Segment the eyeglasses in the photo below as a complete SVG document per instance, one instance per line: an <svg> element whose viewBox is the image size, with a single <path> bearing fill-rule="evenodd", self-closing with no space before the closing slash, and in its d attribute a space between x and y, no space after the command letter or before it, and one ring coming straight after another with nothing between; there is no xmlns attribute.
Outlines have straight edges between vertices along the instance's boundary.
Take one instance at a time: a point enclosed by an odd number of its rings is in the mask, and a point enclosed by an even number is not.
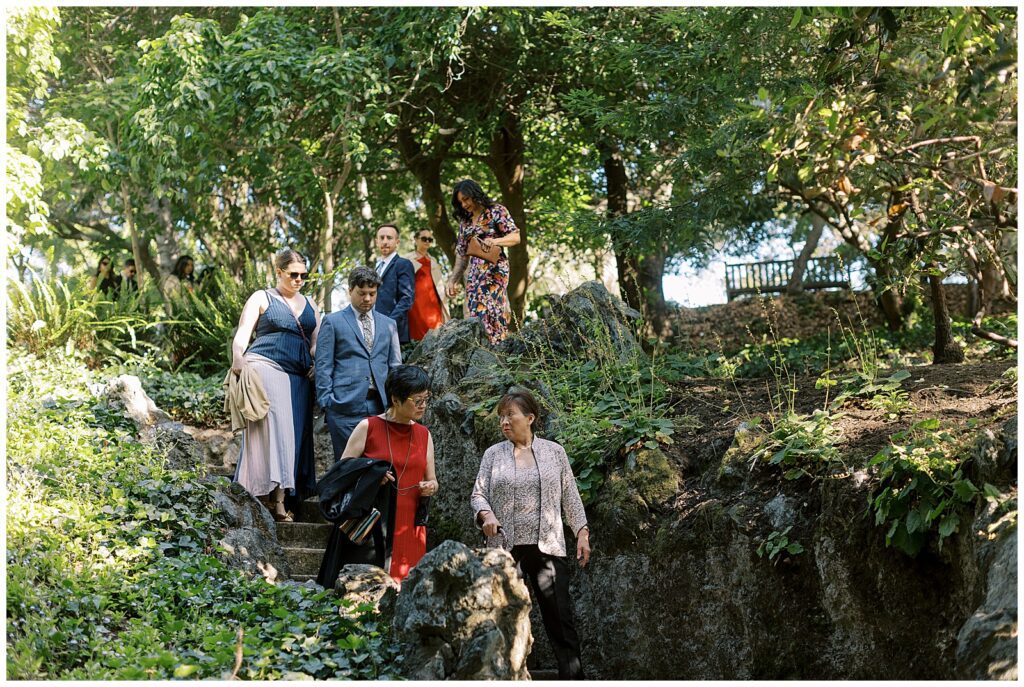
<svg viewBox="0 0 1024 687"><path fill-rule="evenodd" d="M434 241L433 237L421 237L423 236L419 237L419 240L426 243L433 243Z"/></svg>
<svg viewBox="0 0 1024 687"><path fill-rule="evenodd" d="M306 280L308 276L308 272L286 272L285 274L291 278L289 279L296 280Z"/></svg>
<svg viewBox="0 0 1024 687"><path fill-rule="evenodd" d="M425 408L428 404L430 400L430 395L424 397L418 398L409 397L408 400L412 402L417 408Z"/></svg>

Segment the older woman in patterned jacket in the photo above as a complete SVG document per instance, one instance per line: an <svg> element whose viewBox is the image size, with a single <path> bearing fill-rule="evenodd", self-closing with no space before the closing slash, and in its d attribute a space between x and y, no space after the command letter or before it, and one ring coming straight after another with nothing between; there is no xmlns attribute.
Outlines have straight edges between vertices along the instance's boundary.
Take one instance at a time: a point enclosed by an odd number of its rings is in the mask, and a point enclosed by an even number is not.
<svg viewBox="0 0 1024 687"><path fill-rule="evenodd" d="M508 440L487 448L483 456L471 499L476 521L487 538L487 546L508 548L535 592L547 634L556 655L560 679L583 679L579 641L572 613L562 515L576 537L576 555L582 567L587 564L590 556L589 531L583 506L565 450L557 443L533 436L533 426L540 413L539 404L528 391L507 393L498 403L499 423Z"/></svg>

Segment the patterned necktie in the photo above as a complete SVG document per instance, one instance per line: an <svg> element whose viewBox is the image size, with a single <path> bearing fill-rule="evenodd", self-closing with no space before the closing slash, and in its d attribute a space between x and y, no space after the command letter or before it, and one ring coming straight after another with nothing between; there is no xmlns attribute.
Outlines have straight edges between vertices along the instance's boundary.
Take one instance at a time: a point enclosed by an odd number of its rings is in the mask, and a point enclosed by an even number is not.
<svg viewBox="0 0 1024 687"><path fill-rule="evenodd" d="M384 263L385 265L384 260L378 260L377 263L376 267L376 271L380 277L381 276L382 276L383 269Z"/></svg>
<svg viewBox="0 0 1024 687"><path fill-rule="evenodd" d="M360 314L360 319L362 327L365 345L368 349L372 349L373 338L372 333L370 316L372 315L368 312Z"/></svg>

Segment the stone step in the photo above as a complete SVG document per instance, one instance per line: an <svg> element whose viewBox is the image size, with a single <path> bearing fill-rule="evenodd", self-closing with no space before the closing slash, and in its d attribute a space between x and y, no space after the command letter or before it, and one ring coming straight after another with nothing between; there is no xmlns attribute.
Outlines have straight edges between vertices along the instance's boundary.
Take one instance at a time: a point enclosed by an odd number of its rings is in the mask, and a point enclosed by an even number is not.
<svg viewBox="0 0 1024 687"><path fill-rule="evenodd" d="M289 563L289 569L293 579L301 575L311 575L315 576L318 574L325 549L321 548L289 547L284 547L284 552Z"/></svg>
<svg viewBox="0 0 1024 687"><path fill-rule="evenodd" d="M323 517L319 509L319 501L315 496L314 498L303 501L297 510L294 514L296 522L315 523L324 523L328 522Z"/></svg>
<svg viewBox="0 0 1024 687"><path fill-rule="evenodd" d="M308 575L301 575L293 574L289 579L299 583L304 583L308 581L312 581L317 588L321 588L319 585L315 584L317 576L316 574Z"/></svg>
<svg viewBox="0 0 1024 687"><path fill-rule="evenodd" d="M221 476L228 478L229 480L233 479L235 472L235 468L226 466L207 465L207 474Z"/></svg>
<svg viewBox="0 0 1024 687"><path fill-rule="evenodd" d="M293 547L314 548L325 547L331 531L331 524L304 522L278 522L276 525L278 541L285 547Z"/></svg>
<svg viewBox="0 0 1024 687"><path fill-rule="evenodd" d="M531 681L551 681L558 680L558 672L557 668L546 668L542 669L530 669L529 672Z"/></svg>

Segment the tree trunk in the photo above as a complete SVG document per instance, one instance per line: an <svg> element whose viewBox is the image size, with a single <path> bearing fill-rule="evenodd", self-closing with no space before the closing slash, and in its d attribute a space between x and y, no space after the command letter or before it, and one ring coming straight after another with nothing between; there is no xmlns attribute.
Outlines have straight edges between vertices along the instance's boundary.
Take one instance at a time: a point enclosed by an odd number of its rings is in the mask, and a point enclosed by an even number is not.
<svg viewBox="0 0 1024 687"><path fill-rule="evenodd" d="M628 237L614 235L612 241L615 255L620 294L626 304L640 312L644 318L647 334L661 338L668 335L667 310L664 297L663 280L666 251L660 248L645 254L638 254L635 248L636 244ZM628 181L624 162L617 146L605 147L603 164L607 186L607 217L612 218L626 215L628 211Z"/></svg>
<svg viewBox="0 0 1024 687"><path fill-rule="evenodd" d="M325 211L325 228L323 240L320 247L320 261L325 278L323 283L320 301L326 312L332 312L332 305L330 299L332 288L331 280L328 275L334 270L334 245L335 241L334 230L334 216L335 208L334 197L330 191L324 191Z"/></svg>
<svg viewBox="0 0 1024 687"><path fill-rule="evenodd" d="M368 186L365 175L360 174L357 189L357 195L360 207L360 214L363 229L362 234L364 259L367 264L373 264L374 246L374 228L372 225L373 216L372 207L369 201Z"/></svg>
<svg viewBox="0 0 1024 687"><path fill-rule="evenodd" d="M492 136L487 163L498 181L503 203L511 215L520 233L520 243L507 249L510 271L508 295L512 312L512 329L518 329L525 315L526 295L528 284L528 249L523 181L524 175L524 164L523 160L525 145L517 116L506 111L503 124Z"/></svg>
<svg viewBox="0 0 1024 687"><path fill-rule="evenodd" d="M397 132L398 146L403 158L403 162L420 184L422 198L426 212L428 225L433 232L438 246L445 254L452 265L455 260L456 233L447 210L449 202L442 189L441 176L442 167L451 144L448 139L442 139L437 150L428 156L424 154L422 147L408 126L401 126Z"/></svg>
<svg viewBox="0 0 1024 687"><path fill-rule="evenodd" d="M789 283L786 290L790 294L795 294L803 291L803 278L807 264L816 249L822 235L826 220L812 210L810 218L812 226L801 252L795 261Z"/></svg>
<svg viewBox="0 0 1024 687"><path fill-rule="evenodd" d="M180 254L180 249L173 220L170 201L166 196L158 199L153 198L151 205L152 211L159 219L163 231L154 234L157 250L157 256L163 273L168 274L172 271Z"/></svg>
<svg viewBox="0 0 1024 687"><path fill-rule="evenodd" d="M930 286L932 304L935 326L935 341L933 347L933 364L964 362L964 354L960 346L953 339L950 319L941 275L930 274L928 278Z"/></svg>
<svg viewBox="0 0 1024 687"><path fill-rule="evenodd" d="M121 183L121 193L125 216L125 222L128 226L133 255L136 265L136 280L140 293L144 282L143 273L143 267L147 270L159 286L160 280L159 269L148 250L144 252L134 219L133 209L126 179L122 176Z"/></svg>

